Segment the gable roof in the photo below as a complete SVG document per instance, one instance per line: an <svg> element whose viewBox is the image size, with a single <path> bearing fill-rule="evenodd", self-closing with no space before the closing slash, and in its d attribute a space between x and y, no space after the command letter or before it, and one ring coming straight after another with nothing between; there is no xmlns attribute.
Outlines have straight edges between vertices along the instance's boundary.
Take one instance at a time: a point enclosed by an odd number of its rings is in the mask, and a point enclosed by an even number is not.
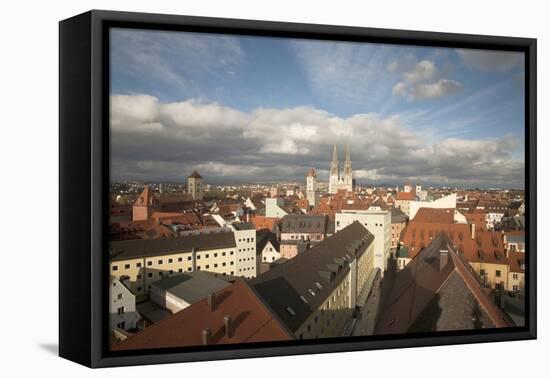
<svg viewBox="0 0 550 378"><path fill-rule="evenodd" d="M188 307L128 338L112 347L113 351L146 349L202 345L202 331L208 328L211 332L209 345L254 342L267 342L287 340L292 339L292 335L261 301L253 290L244 279L238 278L234 284L217 292L213 299L213 310L209 306L207 297ZM224 317L230 316L232 323L230 337L225 332Z"/></svg>
<svg viewBox="0 0 550 378"><path fill-rule="evenodd" d="M295 331L300 327L310 314L318 308L341 282L350 270L349 264L355 257L364 253L373 241L374 237L366 228L356 221L322 242L251 280L250 283L291 331ZM288 309L292 309L293 315Z"/></svg>
<svg viewBox="0 0 550 378"><path fill-rule="evenodd" d="M484 328L501 327L507 327L512 325L505 315L487 295L466 260L461 257L449 238L443 233L439 233L433 241L415 257L411 261L405 268L396 275L395 281L375 330L375 334L381 334L404 333L410 331L413 326L423 323L433 330L470 329L477 327L471 316L477 307L479 313L479 320ZM432 312L434 306L438 307L438 311ZM444 306L439 303L444 302Z"/></svg>
<svg viewBox="0 0 550 378"><path fill-rule="evenodd" d="M437 223L454 223L454 208L441 209L437 208L432 208L420 207L417 212L412 221L422 222Z"/></svg>
<svg viewBox="0 0 550 378"><path fill-rule="evenodd" d="M413 193L412 191L410 192L398 192L396 195L396 200L404 200L413 201L416 199L416 195L414 191Z"/></svg>

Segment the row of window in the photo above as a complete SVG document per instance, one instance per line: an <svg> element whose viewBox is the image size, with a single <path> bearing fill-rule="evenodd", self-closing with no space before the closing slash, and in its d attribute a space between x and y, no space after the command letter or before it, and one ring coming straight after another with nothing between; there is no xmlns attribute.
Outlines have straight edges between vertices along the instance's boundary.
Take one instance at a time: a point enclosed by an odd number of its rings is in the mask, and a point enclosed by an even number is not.
<svg viewBox="0 0 550 378"><path fill-rule="evenodd" d="M252 243L254 242L254 238L253 237L251 238L246 238L246 242L248 243ZM238 239L239 242L245 242L245 241L244 237L243 239Z"/></svg>
<svg viewBox="0 0 550 378"><path fill-rule="evenodd" d="M142 262L138 262L134 264L136 268L141 268L142 266ZM118 271L119 267L118 265L112 265L112 271ZM164 259L160 259L157 261L157 265L163 265L164 263ZM166 263L170 264L174 263L174 259L173 258L169 258ZM124 264L124 269L129 269L131 268L131 264L127 263L128 264ZM153 265L153 261L148 260L150 261L147 261L147 266L151 266ZM177 261L179 262L183 262L183 258L178 256ZM187 261L192 261L192 256L187 256ZM205 253L204 258L210 258L210 254L206 254ZM201 259L201 255L196 255L196 259L199 260ZM218 253L214 253L213 256L214 258L218 257ZM234 255L234 251L230 251L228 255ZM226 252L222 252L221 256L226 256Z"/></svg>

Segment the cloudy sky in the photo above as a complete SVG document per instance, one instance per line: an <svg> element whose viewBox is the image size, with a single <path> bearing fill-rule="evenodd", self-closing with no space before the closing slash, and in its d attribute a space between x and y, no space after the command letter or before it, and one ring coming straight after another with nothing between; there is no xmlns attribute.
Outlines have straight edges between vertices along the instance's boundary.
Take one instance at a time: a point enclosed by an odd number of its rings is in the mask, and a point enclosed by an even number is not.
<svg viewBox="0 0 550 378"><path fill-rule="evenodd" d="M342 161L346 143L351 146L354 175L361 184L400 183L407 179L416 180L426 185L456 185L464 187L524 187L524 61L521 53L273 38L224 36L193 33L112 29L111 34L111 96L112 180L183 181L195 168L209 183L256 182L303 180L310 166L316 169L321 180L327 180L333 144L337 145Z"/></svg>

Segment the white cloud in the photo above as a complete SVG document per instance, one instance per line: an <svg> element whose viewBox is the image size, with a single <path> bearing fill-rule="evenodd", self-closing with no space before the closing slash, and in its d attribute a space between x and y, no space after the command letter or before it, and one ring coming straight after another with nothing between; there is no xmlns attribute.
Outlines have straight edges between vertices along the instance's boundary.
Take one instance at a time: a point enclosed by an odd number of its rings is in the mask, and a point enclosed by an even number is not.
<svg viewBox="0 0 550 378"><path fill-rule="evenodd" d="M153 97L140 95L130 96L112 95L112 134L113 177L117 179L167 179L182 180L195 168L209 181L234 180L272 181L303 178L310 166L315 166L321 178L328 167L334 142L338 145L339 155L343 159L343 146L350 143L355 177L361 182L384 181L399 181L409 178L417 178L425 182L460 183L470 184L502 182L507 185L522 183L524 162L514 157L522 143L511 136L499 138L473 140L456 138L448 138L434 141L409 129L405 123L408 117L382 117L376 113L358 114L344 119L313 107L300 107L283 109L261 108L243 112L219 104L193 100L164 104Z"/></svg>
<svg viewBox="0 0 550 378"><path fill-rule="evenodd" d="M456 49L457 54L467 66L486 72L506 72L518 67L522 67L524 60L524 53L518 52L484 50L464 49Z"/></svg>
<svg viewBox="0 0 550 378"><path fill-rule="evenodd" d="M458 81L442 78L441 73L436 66L434 62L427 60L422 60L415 65L413 69L402 72L402 80L394 85L392 89L393 96L404 97L410 101L416 101L436 99L456 93L461 89L461 85Z"/></svg>

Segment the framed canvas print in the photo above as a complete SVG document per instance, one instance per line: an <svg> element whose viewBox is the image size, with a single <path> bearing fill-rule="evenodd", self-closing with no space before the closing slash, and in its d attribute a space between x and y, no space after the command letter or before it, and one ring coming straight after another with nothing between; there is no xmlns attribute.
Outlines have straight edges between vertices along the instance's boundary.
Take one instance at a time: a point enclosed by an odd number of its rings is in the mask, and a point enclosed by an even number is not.
<svg viewBox="0 0 550 378"><path fill-rule="evenodd" d="M536 40L532 39L101 11L92 11L60 22L60 356L91 367L99 367L529 339L536 338Z"/></svg>

